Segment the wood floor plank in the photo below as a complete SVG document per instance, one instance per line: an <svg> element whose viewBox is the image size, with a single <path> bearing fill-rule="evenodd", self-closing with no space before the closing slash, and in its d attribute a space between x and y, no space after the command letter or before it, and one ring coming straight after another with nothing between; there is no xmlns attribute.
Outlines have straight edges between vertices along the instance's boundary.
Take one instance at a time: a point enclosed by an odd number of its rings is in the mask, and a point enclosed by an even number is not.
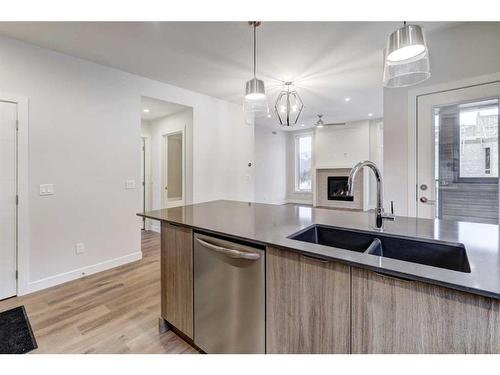
<svg viewBox="0 0 500 375"><path fill-rule="evenodd" d="M142 260L89 276L22 297L16 297L0 301L0 312L24 304L39 346L33 353L197 353L196 349L191 346L174 333L170 331L160 334L158 328L158 319L160 315L160 235L150 231L142 231L142 246L143 256Z"/></svg>

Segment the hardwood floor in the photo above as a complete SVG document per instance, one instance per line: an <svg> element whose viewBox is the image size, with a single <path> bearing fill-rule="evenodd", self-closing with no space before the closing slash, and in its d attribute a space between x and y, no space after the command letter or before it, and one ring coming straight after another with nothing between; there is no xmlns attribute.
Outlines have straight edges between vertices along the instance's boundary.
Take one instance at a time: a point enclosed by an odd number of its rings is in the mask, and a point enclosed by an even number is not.
<svg viewBox="0 0 500 375"><path fill-rule="evenodd" d="M197 351L171 331L160 334L158 328L158 321L160 314L160 235L154 232L145 231L142 235L143 260L138 261L22 297L16 297L0 301L0 312L21 305L25 305L39 348L32 353L197 353Z"/></svg>

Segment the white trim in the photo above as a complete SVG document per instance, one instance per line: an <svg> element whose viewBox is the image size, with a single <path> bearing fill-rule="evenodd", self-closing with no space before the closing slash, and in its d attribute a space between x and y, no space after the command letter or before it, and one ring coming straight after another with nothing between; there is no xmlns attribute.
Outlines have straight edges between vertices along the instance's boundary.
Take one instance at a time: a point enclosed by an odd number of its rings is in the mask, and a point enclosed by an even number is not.
<svg viewBox="0 0 500 375"><path fill-rule="evenodd" d="M145 181L144 189L145 193L145 211L150 211L152 206L153 193L152 174L151 137L151 135L142 133L142 123L141 125L141 143L144 139L144 145L145 149L144 151L145 163L144 167ZM145 229L148 229L150 219L145 219ZM142 220L140 220L141 224L142 229ZM141 198L141 206L142 204L142 196Z"/></svg>
<svg viewBox="0 0 500 375"><path fill-rule="evenodd" d="M286 200L280 200L282 201L277 201L269 203L269 204L278 205L283 205L289 202Z"/></svg>
<svg viewBox="0 0 500 375"><path fill-rule="evenodd" d="M307 200L291 199L287 199L285 203L301 204L312 205L312 200Z"/></svg>
<svg viewBox="0 0 500 375"><path fill-rule="evenodd" d="M333 165L320 165L315 167L315 169L319 170L330 169L346 169L351 170L354 166L354 164L347 165L343 165L337 164L339 165L335 165L331 164Z"/></svg>
<svg viewBox="0 0 500 375"><path fill-rule="evenodd" d="M418 96L426 94L430 94L443 91L458 89L465 86L484 84L494 81L500 80L500 73L492 73L494 74L483 75L450 82L443 83L415 89L408 91L408 157L407 172L408 186L407 197L408 209L407 216L415 217L417 204L416 199L416 178L417 168L416 164L417 160L416 129L416 101Z"/></svg>
<svg viewBox="0 0 500 375"><path fill-rule="evenodd" d="M27 294L54 286L84 277L93 274L100 272L142 259L142 252L138 251L124 256L105 261L92 265L80 268L67 272L62 273L38 280L30 282L23 294Z"/></svg>
<svg viewBox="0 0 500 375"><path fill-rule="evenodd" d="M17 210L17 270L18 274L17 287L17 295L22 295L26 293L29 275L30 233L29 210L29 101L27 97L20 95L9 93L0 93L0 100L16 103L17 107L18 132L17 137L17 192L19 199Z"/></svg>
<svg viewBox="0 0 500 375"><path fill-rule="evenodd" d="M172 196L171 201L175 202L176 201L180 201L182 200L182 196L177 196L179 197L173 197Z"/></svg>

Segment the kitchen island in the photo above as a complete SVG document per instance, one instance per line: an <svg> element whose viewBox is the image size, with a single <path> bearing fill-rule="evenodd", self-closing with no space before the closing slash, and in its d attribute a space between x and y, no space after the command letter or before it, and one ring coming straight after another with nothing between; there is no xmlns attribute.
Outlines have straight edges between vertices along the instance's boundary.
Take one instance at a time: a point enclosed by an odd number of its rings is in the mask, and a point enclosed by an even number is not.
<svg viewBox="0 0 500 375"><path fill-rule="evenodd" d="M392 222L386 222L383 235L401 239L411 238L430 243L463 246L466 252L467 268L460 271L293 239L289 237L314 225L341 228L377 237L381 235L373 229L373 213L315 208L298 205L273 205L228 201L215 201L205 203L148 212L138 215L162 221L162 317L173 328L196 346L196 326L194 322L194 290L193 241L196 234L214 236L223 240L231 240L264 249L265 263L265 335L264 352L269 353L500 353L500 277L499 226L493 225L398 217Z"/></svg>

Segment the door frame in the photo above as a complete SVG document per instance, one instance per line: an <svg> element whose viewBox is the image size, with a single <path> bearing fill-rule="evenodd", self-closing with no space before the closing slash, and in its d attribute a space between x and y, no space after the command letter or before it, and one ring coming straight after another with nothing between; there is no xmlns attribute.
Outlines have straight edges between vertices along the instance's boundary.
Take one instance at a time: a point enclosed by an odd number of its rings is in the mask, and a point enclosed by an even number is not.
<svg viewBox="0 0 500 375"><path fill-rule="evenodd" d="M17 206L16 241L17 275L17 295L20 296L29 293L29 263L30 245L29 198L29 111L29 102L27 97L12 93L0 92L0 101L15 103L17 106L17 121L18 125L17 138L17 190L18 202Z"/></svg>
<svg viewBox="0 0 500 375"><path fill-rule="evenodd" d="M407 216L412 217L416 217L417 211L417 171L418 158L417 151L417 107L419 97L447 91L457 90L487 84L500 82L500 72L492 74L477 76L455 81L443 83L415 89L408 91L408 153L407 176L408 185L407 188L407 201L408 211Z"/></svg>
<svg viewBox="0 0 500 375"><path fill-rule="evenodd" d="M146 178L147 174L146 167L146 144L147 138L141 135L141 154L142 164L141 169L142 167L141 182L140 182L142 193L142 198L141 196L142 204L142 212L146 212L147 203L146 200L147 193ZM142 230L146 230L146 219L144 216L142 219Z"/></svg>
<svg viewBox="0 0 500 375"><path fill-rule="evenodd" d="M145 147L144 154L145 158L144 160L145 166L144 164L145 182L144 190L145 196L145 207L146 211L152 209L153 195L153 185L151 179L152 170L153 166L152 165L151 152L152 148L151 139L151 135L147 133L141 133L141 144L143 139ZM151 230L151 220L146 219L143 221L145 224L145 230ZM143 198L141 197L141 203Z"/></svg>
<svg viewBox="0 0 500 375"><path fill-rule="evenodd" d="M162 154L161 169L162 173L161 176L161 180L162 184L161 189L161 208L169 208L164 206L165 203L168 207L168 191L164 189L168 179L168 161L167 163L168 149L167 138L172 135L181 134L182 138L182 198L181 202L185 203L186 197L186 190L185 181L186 177L185 168L185 150L186 146L185 131L185 126L181 129L161 133L162 149L161 156Z"/></svg>

